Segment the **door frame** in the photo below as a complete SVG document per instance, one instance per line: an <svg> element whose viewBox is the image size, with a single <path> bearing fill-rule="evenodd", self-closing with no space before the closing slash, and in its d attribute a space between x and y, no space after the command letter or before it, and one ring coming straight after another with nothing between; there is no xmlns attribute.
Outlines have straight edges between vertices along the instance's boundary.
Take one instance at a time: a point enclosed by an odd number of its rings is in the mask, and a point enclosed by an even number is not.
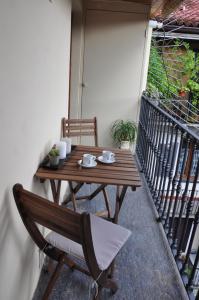
<svg viewBox="0 0 199 300"><path fill-rule="evenodd" d="M68 117L77 119L82 117L82 109L81 105L82 95L82 84L83 76L84 54L84 39L85 31L84 33L85 28L86 12L85 6L81 0L77 0L73 2L72 10L71 33L71 51L70 58L71 56L70 63L70 77L69 88L70 92L68 104Z"/></svg>

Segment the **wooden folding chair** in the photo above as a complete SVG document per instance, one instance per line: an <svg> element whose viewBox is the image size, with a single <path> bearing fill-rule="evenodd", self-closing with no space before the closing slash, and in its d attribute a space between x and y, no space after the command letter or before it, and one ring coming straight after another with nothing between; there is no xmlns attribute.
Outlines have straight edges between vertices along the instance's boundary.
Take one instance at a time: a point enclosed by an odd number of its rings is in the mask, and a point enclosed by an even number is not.
<svg viewBox="0 0 199 300"><path fill-rule="evenodd" d="M97 124L97 120L95 116L93 119L69 119L63 118L62 121L62 136L65 137L74 137L89 136L93 136L94 138L94 145L97 146L98 146Z"/></svg>
<svg viewBox="0 0 199 300"><path fill-rule="evenodd" d="M113 293L117 291L117 286L110 275L111 267L116 256L131 234L129 230L93 215L87 213L79 214L49 201L26 190L24 190L22 185L16 184L13 188L13 193L18 210L25 226L33 240L41 250L50 258L57 262L56 267L50 279L45 291L42 299L47 300L56 281L63 265L66 264L69 268L78 270L92 277L97 283L99 292L102 288L109 288ZM38 228L37 224L42 225L52 230L45 238ZM71 257L80 258L84 260L87 268L83 268L73 261ZM94 299L99 299L99 293L95 293Z"/></svg>
<svg viewBox="0 0 199 300"><path fill-rule="evenodd" d="M89 136L93 136L94 138L94 143L97 148L98 144L97 123L97 118L95 117L91 119L69 119L63 118L62 121L62 136L65 137L74 137ZM75 185L71 182L70 181L69 185L71 192L72 199L73 205L74 210L76 211L77 206L75 200L88 199L91 197L87 196L74 197L74 192L78 186L79 185L73 186ZM106 192L105 188L101 189L100 189L103 193L105 204L107 211L107 215L109 219L111 216L111 210L107 193ZM102 212L102 215L104 215L104 212Z"/></svg>

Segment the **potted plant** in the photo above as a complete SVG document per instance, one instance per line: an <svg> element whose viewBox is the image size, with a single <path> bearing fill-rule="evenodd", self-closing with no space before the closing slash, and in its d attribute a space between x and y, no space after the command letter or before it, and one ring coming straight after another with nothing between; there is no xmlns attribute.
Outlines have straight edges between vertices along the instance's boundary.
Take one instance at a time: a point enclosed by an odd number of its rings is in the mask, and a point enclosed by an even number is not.
<svg viewBox="0 0 199 300"><path fill-rule="evenodd" d="M137 128L136 124L132 121L128 120L127 121L121 120L116 120L113 125L111 129L112 137L115 143L115 144L119 145L121 149L129 149L131 144L135 141L136 138Z"/></svg>
<svg viewBox="0 0 199 300"><path fill-rule="evenodd" d="M59 150L55 148L52 148L48 155L49 157L50 165L53 166L57 166L59 163Z"/></svg>

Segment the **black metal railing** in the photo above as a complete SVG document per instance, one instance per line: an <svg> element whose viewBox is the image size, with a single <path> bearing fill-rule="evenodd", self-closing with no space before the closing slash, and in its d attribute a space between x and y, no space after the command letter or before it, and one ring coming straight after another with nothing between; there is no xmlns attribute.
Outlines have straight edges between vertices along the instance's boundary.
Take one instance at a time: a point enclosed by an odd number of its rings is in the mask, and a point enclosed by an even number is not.
<svg viewBox="0 0 199 300"><path fill-rule="evenodd" d="M199 268L199 188L199 136L171 116L165 111L159 107L157 103L143 95L141 106L137 142L136 151L141 167L147 182L155 205L159 216L157 220L162 223L169 243L190 299L195 299L199 300L198 272Z"/></svg>

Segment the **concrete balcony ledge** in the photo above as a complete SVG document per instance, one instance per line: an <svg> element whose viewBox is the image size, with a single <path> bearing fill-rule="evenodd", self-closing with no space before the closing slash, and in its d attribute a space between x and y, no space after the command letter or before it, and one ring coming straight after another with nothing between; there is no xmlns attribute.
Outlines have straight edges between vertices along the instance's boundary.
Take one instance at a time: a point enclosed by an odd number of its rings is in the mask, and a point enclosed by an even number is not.
<svg viewBox="0 0 199 300"><path fill-rule="evenodd" d="M148 190L143 179L143 186L133 193L129 188L120 213L119 224L131 230L132 234L128 241L117 257L116 261L115 278L119 286L117 293L111 297L109 290L103 290L101 294L101 299L126 300L187 300L188 298L169 247L161 225L156 222L156 213ZM50 298L52 300L64 299L75 300L93 299L89 295L89 289L92 283L92 279L76 271L72 272L65 266L55 286ZM103 209L103 201L100 201L100 194L93 201L79 201L79 207L94 211ZM42 272L33 300L40 300L50 276ZM114 205L115 187L109 187L107 190L112 201L112 205ZM86 185L85 189L94 189L92 185ZM88 193L84 189L83 193Z"/></svg>

